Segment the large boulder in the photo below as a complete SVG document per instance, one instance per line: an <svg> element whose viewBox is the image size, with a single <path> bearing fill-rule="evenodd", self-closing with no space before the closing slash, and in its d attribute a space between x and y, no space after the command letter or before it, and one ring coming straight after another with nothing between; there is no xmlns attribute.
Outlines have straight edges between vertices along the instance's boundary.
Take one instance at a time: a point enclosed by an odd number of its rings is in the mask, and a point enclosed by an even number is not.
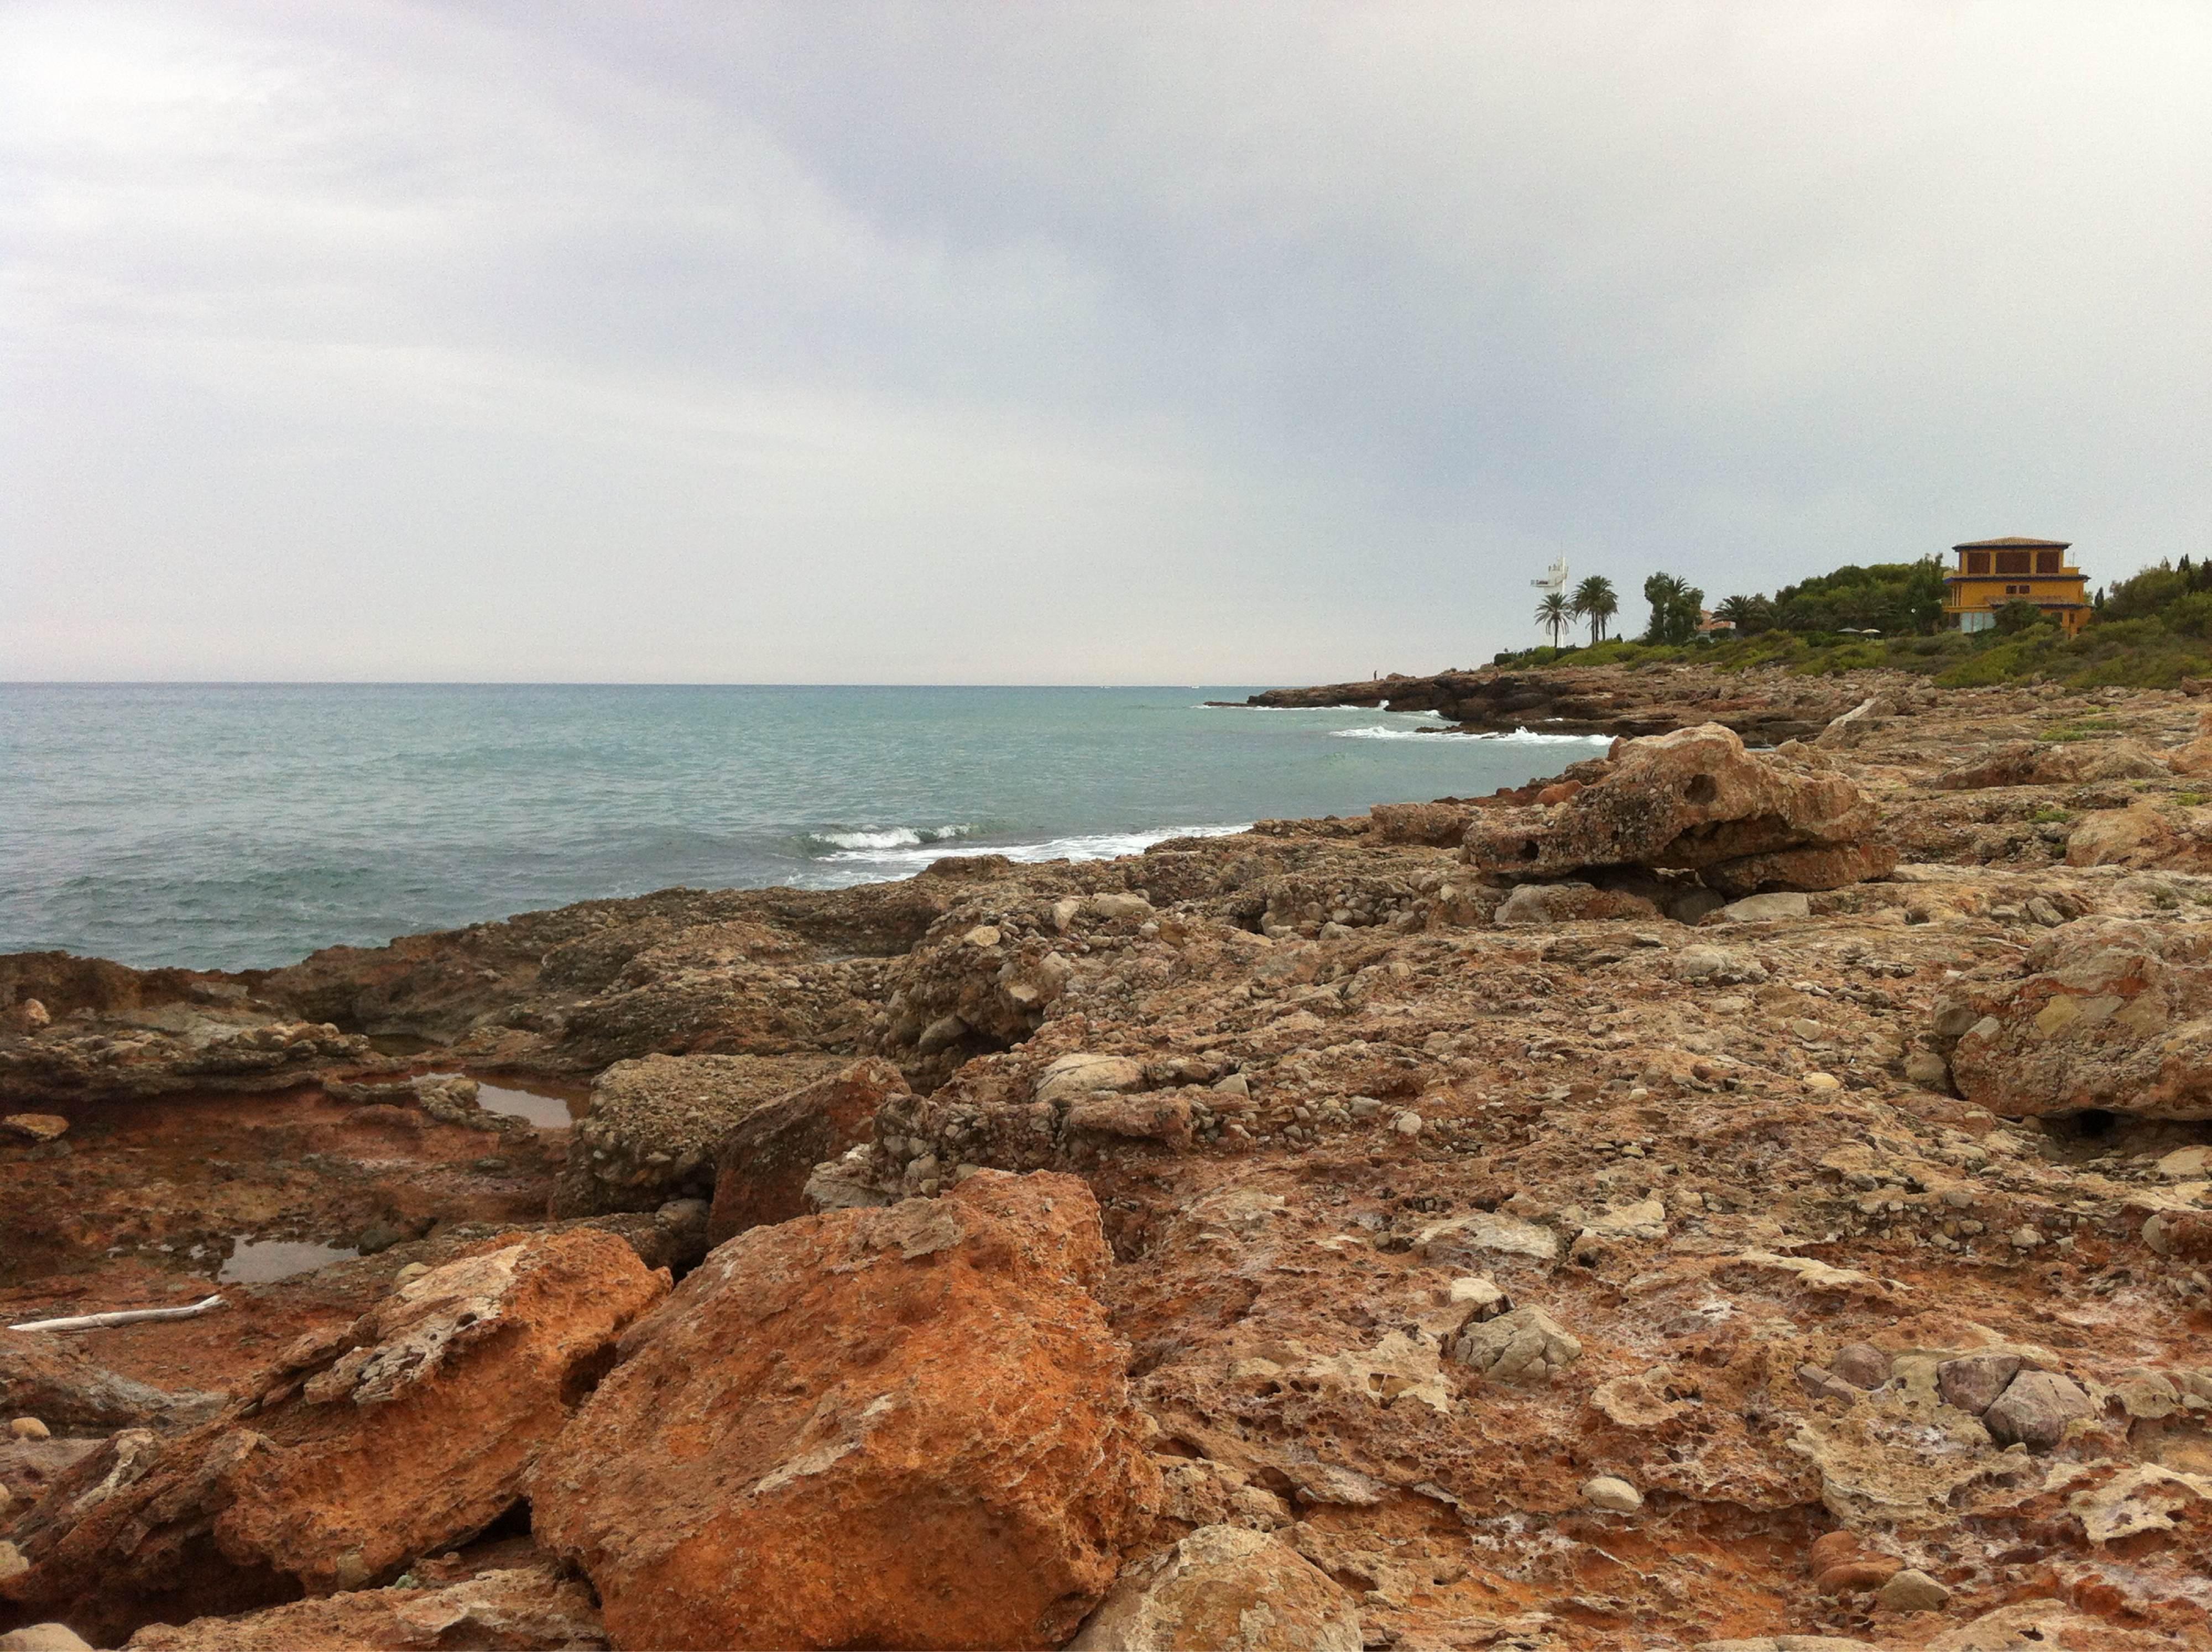
<svg viewBox="0 0 2212 1652"><path fill-rule="evenodd" d="M1340 1584L1272 1534L1230 1525L1206 1526L1126 1573L1071 1643L1073 1652L1177 1652L1204 1648L1212 1652L1358 1652L1363 1642L1355 1599Z"/></svg>
<svg viewBox="0 0 2212 1652"><path fill-rule="evenodd" d="M2164 777L2171 771L2151 750L2131 739L2051 743L2020 741L2003 744L1937 776L1931 783L1934 789L1954 791L2031 785L2070 784Z"/></svg>
<svg viewBox="0 0 2212 1652"><path fill-rule="evenodd" d="M2201 925L2075 923L2057 931L2029 953L2024 978L1978 988L1937 1005L1935 1029L1938 1038L1957 1037L1949 1054L1953 1080L1962 1096L2003 1116L2061 1114L2095 1109L2170 1119L2212 1119L2212 938Z"/></svg>
<svg viewBox="0 0 2212 1652"><path fill-rule="evenodd" d="M2079 867L2110 865L2201 872L2212 867L2212 845L2206 841L2203 813L2191 810L2168 811L2148 799L2122 809L2097 811L2084 816L2066 838L2066 864Z"/></svg>
<svg viewBox="0 0 2212 1652"><path fill-rule="evenodd" d="M728 1131L716 1145L714 1200L708 1219L708 1242L716 1245L749 1227L785 1221L809 1212L805 1190L817 1165L836 1158L871 1136L877 1111L889 1098L911 1094L900 1071L886 1060L871 1059L859 1062L752 1111Z"/></svg>
<svg viewBox="0 0 2212 1652"><path fill-rule="evenodd" d="M530 1487L536 1534L592 1577L614 1643L631 1648L963 1647L1059 1644L1112 1584L1123 1553L1147 1531L1159 1486L1124 1379L1127 1357L1095 1295L1110 1265L1096 1200L1078 1178L985 1171L941 1199L836 1212L744 1232L717 1248L660 1309L624 1339L623 1360L541 1462Z"/></svg>
<svg viewBox="0 0 2212 1652"><path fill-rule="evenodd" d="M1763 857L1767 864L1754 881L1773 883L1792 874L1808 880L1826 876L1850 882L1881 863L1878 853L1833 865L1814 859L1794 863L1772 859L1784 852L1862 847L1871 836L1878 819L1875 805L1853 781L1825 768L1826 759L1749 753L1737 735L1720 725L1710 724L1625 743L1607 772L1560 803L1486 812L1469 827L1462 852L1468 864L1497 877L1556 880L1596 869L1626 867L1728 874L1729 863ZM1832 886L1807 880L1796 887Z"/></svg>
<svg viewBox="0 0 2212 1652"><path fill-rule="evenodd" d="M552 1198L550 1213L556 1218L655 1210L670 1200L714 1196L716 1149L732 1129L755 1110L836 1071L847 1062L828 1055L651 1055L611 1066L594 1084L586 1115L574 1128L568 1161Z"/></svg>
<svg viewBox="0 0 2212 1652"><path fill-rule="evenodd" d="M304 1335L218 1418L165 1441L146 1430L125 1430L67 1472L14 1532L32 1568L0 1588L0 1598L64 1620L107 1645L149 1620L225 1613L386 1580L416 1558L463 1542L514 1506L526 1473L613 1359L619 1334L664 1297L667 1285L620 1238L592 1229L577 1229L491 1247L409 1279L350 1326Z"/></svg>

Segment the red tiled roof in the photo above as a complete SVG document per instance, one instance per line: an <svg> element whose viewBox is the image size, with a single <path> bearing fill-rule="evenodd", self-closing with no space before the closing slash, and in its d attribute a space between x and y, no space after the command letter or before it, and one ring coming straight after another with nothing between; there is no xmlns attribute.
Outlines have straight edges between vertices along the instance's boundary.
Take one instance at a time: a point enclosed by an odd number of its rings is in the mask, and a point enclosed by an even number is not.
<svg viewBox="0 0 2212 1652"><path fill-rule="evenodd" d="M2010 536L1956 544L1952 548L1955 550L1982 549L2019 549L2023 548L2070 549L2070 543L2016 536Z"/></svg>

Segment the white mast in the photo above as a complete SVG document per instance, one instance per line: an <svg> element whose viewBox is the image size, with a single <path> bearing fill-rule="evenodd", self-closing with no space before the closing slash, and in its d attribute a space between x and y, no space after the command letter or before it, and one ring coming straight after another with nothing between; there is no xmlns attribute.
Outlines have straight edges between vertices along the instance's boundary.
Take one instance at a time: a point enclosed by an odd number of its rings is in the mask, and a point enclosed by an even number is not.
<svg viewBox="0 0 2212 1652"><path fill-rule="evenodd" d="M1569 574L1567 560L1563 556L1553 562L1542 576L1532 580L1532 586L1550 594L1563 592L1567 583Z"/></svg>

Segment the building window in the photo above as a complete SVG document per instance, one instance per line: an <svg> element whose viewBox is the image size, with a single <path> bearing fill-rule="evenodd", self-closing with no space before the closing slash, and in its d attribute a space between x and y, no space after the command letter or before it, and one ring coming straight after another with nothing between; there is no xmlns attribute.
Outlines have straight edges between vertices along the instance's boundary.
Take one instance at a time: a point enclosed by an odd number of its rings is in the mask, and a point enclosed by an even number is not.
<svg viewBox="0 0 2212 1652"><path fill-rule="evenodd" d="M1990 570L1990 553L1984 551L1970 551L1966 554L1966 571L1971 574L1987 574Z"/></svg>
<svg viewBox="0 0 2212 1652"><path fill-rule="evenodd" d="M2056 550L2038 551L2035 556L2036 571L2039 574L2057 574L2061 572L2063 552Z"/></svg>
<svg viewBox="0 0 2212 1652"><path fill-rule="evenodd" d="M2007 550L1996 553L1996 572L2001 574L2025 574L2030 572L2029 553L2024 550Z"/></svg>
<svg viewBox="0 0 2212 1652"><path fill-rule="evenodd" d="M1985 610L1963 611L1960 616L1960 629L1966 633L1974 633L1993 629L1996 616L1992 611Z"/></svg>

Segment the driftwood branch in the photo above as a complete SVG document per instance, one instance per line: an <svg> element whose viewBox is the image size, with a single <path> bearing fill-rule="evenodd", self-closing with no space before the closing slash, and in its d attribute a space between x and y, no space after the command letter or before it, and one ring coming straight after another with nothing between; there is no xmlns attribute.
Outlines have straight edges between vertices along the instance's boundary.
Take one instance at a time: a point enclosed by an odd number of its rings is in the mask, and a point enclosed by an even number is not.
<svg viewBox="0 0 2212 1652"><path fill-rule="evenodd" d="M197 1316L226 1305L224 1297L216 1294L188 1306L123 1310L30 1321L8 1326L9 1330L24 1332L68 1332L88 1331L147 1321L176 1320Z"/></svg>

